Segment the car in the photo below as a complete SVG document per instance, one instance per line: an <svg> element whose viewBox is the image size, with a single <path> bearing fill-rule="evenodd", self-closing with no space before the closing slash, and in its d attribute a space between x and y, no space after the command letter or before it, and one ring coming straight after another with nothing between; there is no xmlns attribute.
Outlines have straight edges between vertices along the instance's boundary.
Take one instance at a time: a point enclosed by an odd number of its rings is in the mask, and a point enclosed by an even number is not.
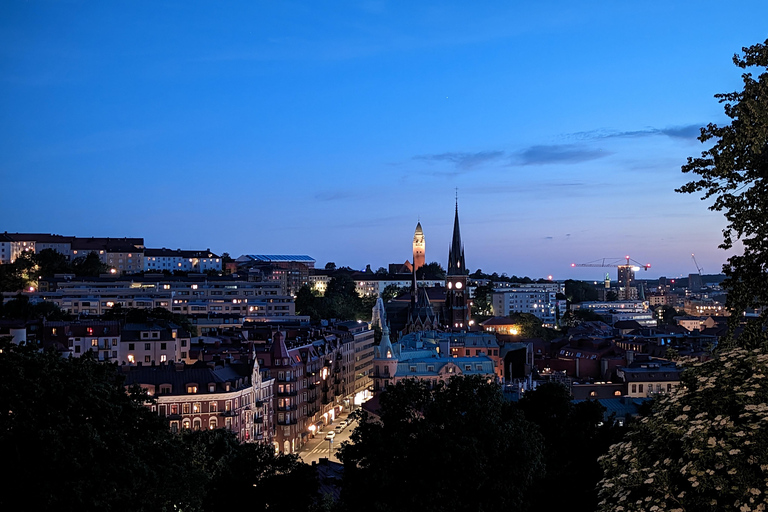
<svg viewBox="0 0 768 512"><path fill-rule="evenodd" d="M330 431L326 434L325 439L331 441L335 438L336 434L336 432L334 431Z"/></svg>
<svg viewBox="0 0 768 512"><path fill-rule="evenodd" d="M342 429L346 428L348 426L348 422L345 420L340 422L339 426Z"/></svg>

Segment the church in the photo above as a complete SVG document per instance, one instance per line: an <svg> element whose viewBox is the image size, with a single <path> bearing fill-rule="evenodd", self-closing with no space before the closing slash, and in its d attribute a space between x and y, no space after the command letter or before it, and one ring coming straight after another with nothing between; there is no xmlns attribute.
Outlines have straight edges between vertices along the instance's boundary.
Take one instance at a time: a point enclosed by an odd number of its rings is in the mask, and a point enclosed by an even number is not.
<svg viewBox="0 0 768 512"><path fill-rule="evenodd" d="M421 223L417 223L413 239L413 260L410 293L392 301L386 305L388 314L393 321L393 336L399 333L403 335L412 333L436 330L441 331L464 331L469 329L470 313L468 287L468 270L465 263L464 249L461 238L458 209L458 202L456 200L453 232L448 252L448 263L445 281L445 286L430 287L418 286L417 271L425 265L426 246L424 233ZM403 315L406 304L407 300L407 314Z"/></svg>

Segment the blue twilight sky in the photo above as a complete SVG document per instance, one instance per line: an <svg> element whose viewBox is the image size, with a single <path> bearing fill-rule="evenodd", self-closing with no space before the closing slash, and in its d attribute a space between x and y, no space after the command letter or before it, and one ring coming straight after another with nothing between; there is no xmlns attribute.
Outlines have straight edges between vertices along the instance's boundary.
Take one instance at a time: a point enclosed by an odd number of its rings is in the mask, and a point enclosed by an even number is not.
<svg viewBox="0 0 768 512"><path fill-rule="evenodd" d="M570 263L627 255L654 267L641 277L672 276L693 272L692 252L707 273L716 273L727 256L718 246L725 220L697 198L673 192L687 180L679 166L704 148L696 139L699 125L726 120L714 94L741 88L740 70L731 63L732 54L768 38L768 1L718 1L424 1L106 1L102 2L7 0L0 4L0 230L87 236L144 236L147 247L210 248L215 252L309 254L322 266L328 261L359 268L409 260L413 231L420 218L426 236L427 260L446 264L457 187L467 266L534 277L596 279L609 269L570 269Z"/></svg>

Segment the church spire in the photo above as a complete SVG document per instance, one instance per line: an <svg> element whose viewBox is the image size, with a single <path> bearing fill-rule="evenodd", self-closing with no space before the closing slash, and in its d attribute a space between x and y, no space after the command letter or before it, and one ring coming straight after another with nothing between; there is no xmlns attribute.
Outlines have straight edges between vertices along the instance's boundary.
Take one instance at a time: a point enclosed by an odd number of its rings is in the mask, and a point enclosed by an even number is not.
<svg viewBox="0 0 768 512"><path fill-rule="evenodd" d="M461 239L459 223L458 208L458 200L456 197L455 214L453 233L451 244L449 249L448 270L448 275L462 275L466 274L466 270L464 258L464 251Z"/></svg>

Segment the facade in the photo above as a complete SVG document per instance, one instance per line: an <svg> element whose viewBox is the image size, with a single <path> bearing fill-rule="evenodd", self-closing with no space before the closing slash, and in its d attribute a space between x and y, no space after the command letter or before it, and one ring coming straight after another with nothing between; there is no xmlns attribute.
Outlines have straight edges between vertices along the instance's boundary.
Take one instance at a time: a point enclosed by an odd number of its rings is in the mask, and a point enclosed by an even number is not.
<svg viewBox="0 0 768 512"><path fill-rule="evenodd" d="M179 249L175 250L163 248L161 249L145 249L143 270L149 272L175 271L194 272L205 273L211 271L218 272L222 272L222 261L220 257L212 252L208 249L204 251L196 250L183 250Z"/></svg>
<svg viewBox="0 0 768 512"><path fill-rule="evenodd" d="M155 366L125 367L126 386L139 385L155 398L157 403L147 405L168 421L170 431L225 428L235 433L241 442L259 442L272 443L272 398L273 380L256 364L222 365L188 365L178 363Z"/></svg>
<svg viewBox="0 0 768 512"><path fill-rule="evenodd" d="M494 316L505 317L515 313L525 313L532 314L542 320L542 324L546 327L555 327L558 323L559 315L566 311L566 300L557 300L557 292L545 289L530 287L495 290L492 296L492 311Z"/></svg>
<svg viewBox="0 0 768 512"><path fill-rule="evenodd" d="M123 327L121 341L118 345L117 361L121 364L134 364L155 365L163 363L184 361L191 362L189 355L191 344L191 335L174 323L156 323L136 324L128 323Z"/></svg>
<svg viewBox="0 0 768 512"><path fill-rule="evenodd" d="M674 363L661 360L651 360L634 362L626 367L617 367L617 376L626 383L627 395L633 398L639 398L650 397L657 394L664 394L673 392L680 383L680 375L683 370Z"/></svg>
<svg viewBox="0 0 768 512"><path fill-rule="evenodd" d="M99 361L118 361L122 337L122 330L118 321L100 321L49 321L44 323L42 334L43 345L55 347L64 357L79 357L89 351L93 351Z"/></svg>
<svg viewBox="0 0 768 512"><path fill-rule="evenodd" d="M340 323L336 326L337 330L348 333L352 338L353 344L351 356L345 363L346 367L345 377L348 384L347 394L353 395L354 405L358 406L371 396L373 385L372 377L373 371L374 343L374 332L366 322L361 323L353 321Z"/></svg>
<svg viewBox="0 0 768 512"><path fill-rule="evenodd" d="M280 286L273 283L250 282L230 277L206 277L202 276L174 277L144 275L130 278L116 277L74 279L70 278L51 278L40 282L41 291L24 293L32 302L47 301L52 302L70 314L101 315L118 305L127 308L161 308L185 315L204 314L242 314L250 320L261 321L274 318L295 318L294 298L280 294ZM16 294L7 292L3 294L6 301L12 299Z"/></svg>
<svg viewBox="0 0 768 512"><path fill-rule="evenodd" d="M389 335L389 329L385 326L380 344L375 348L373 381L375 393L404 379L413 378L425 380L434 384L440 381L446 381L456 375L481 375L493 380L497 379L498 350L496 363L487 353L488 347L474 355L470 349L470 356L464 355L471 344L467 345L466 338L462 339L460 347L457 338L461 334L468 335L468 333L416 333L403 337L401 341L392 345Z"/></svg>
<svg viewBox="0 0 768 512"><path fill-rule="evenodd" d="M144 238L86 238L72 237L71 245L72 259L86 256L90 253L97 253L101 262L114 269L119 274L130 274L142 272L144 263Z"/></svg>
<svg viewBox="0 0 768 512"><path fill-rule="evenodd" d="M607 320L612 324L619 321L637 321L642 327L655 327L657 323L649 306L649 301L632 300L627 301L620 301L584 302L572 305L572 308L579 309L587 309L601 316Z"/></svg>

